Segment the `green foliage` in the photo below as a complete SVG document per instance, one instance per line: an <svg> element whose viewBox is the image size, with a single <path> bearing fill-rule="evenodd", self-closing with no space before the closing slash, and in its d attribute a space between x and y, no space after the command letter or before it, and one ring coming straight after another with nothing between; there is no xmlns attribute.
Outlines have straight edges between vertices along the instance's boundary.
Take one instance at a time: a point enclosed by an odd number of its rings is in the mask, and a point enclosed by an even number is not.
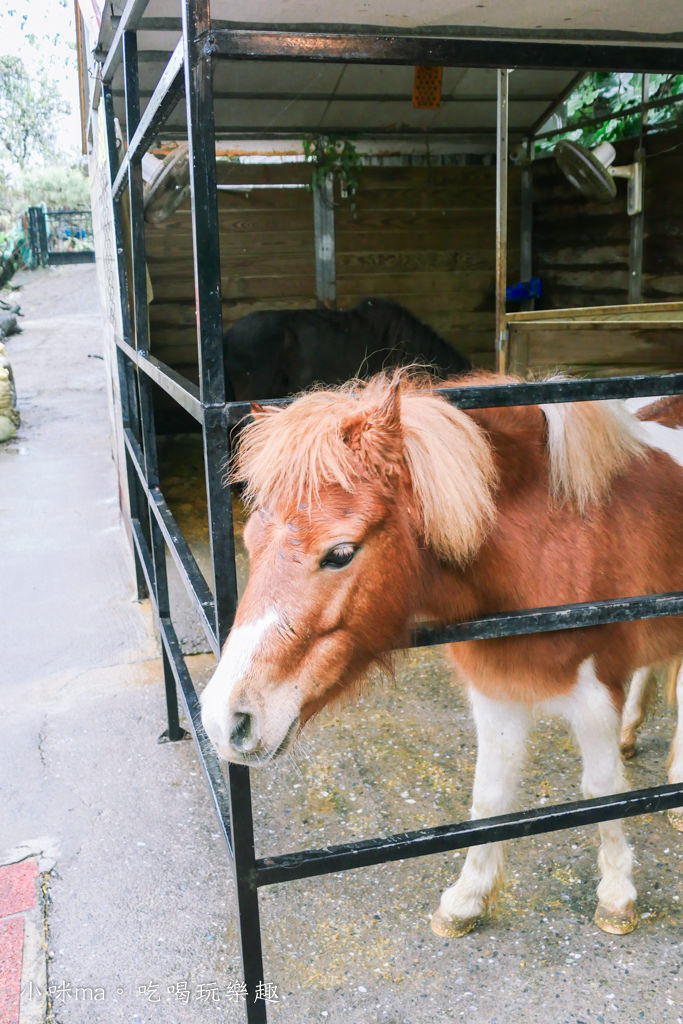
<svg viewBox="0 0 683 1024"><path fill-rule="evenodd" d="M559 138L563 137L590 147L602 142L637 136L640 129L640 113L624 113L626 109L641 103L642 75L638 73L591 72L587 75L565 102L563 110L559 114L563 126L550 138L536 141L536 154L551 152ZM648 101L662 100L683 94L683 74L651 74ZM648 111L648 125L676 125L678 112L683 110L682 103L665 103ZM582 128L572 128L573 124L592 119L603 119L600 123Z"/></svg>
<svg viewBox="0 0 683 1024"><path fill-rule="evenodd" d="M11 55L0 55L0 155L22 170L28 161L37 158L49 158L55 150L55 119L68 111L68 107L50 83L47 73L40 67L33 76L29 74L21 58Z"/></svg>
<svg viewBox="0 0 683 1024"><path fill-rule="evenodd" d="M87 175L83 168L56 165L39 167L25 172L22 176L22 189L24 200L26 206L45 204L50 209L88 209L90 205L90 193Z"/></svg>
<svg viewBox="0 0 683 1024"><path fill-rule="evenodd" d="M312 135L304 138L302 142L305 160L313 165L312 188L320 187L331 173L338 184L342 198L350 197L350 208L355 218L356 215L356 205L353 199L358 186L358 172L360 165L360 158L354 144L350 139L331 135Z"/></svg>

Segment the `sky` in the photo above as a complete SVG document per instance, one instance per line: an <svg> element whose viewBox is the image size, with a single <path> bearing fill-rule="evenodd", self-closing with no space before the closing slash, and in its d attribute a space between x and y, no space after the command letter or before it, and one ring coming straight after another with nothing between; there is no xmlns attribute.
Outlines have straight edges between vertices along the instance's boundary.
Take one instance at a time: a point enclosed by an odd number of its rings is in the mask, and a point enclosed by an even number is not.
<svg viewBox="0 0 683 1024"><path fill-rule="evenodd" d="M74 0L0 0L0 53L21 56L28 70L42 60L56 88L69 105L70 114L60 118L55 126L59 148L76 155L81 151L81 139L77 62L75 46Z"/></svg>

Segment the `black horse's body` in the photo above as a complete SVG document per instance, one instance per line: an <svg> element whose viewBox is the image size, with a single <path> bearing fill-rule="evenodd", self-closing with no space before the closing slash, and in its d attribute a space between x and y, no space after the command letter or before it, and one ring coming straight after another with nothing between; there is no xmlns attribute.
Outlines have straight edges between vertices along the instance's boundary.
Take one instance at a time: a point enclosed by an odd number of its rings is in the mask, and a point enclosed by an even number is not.
<svg viewBox="0 0 683 1024"><path fill-rule="evenodd" d="M424 363L439 377L456 375L469 369L470 362L454 349L430 327L421 322L398 303L385 299L368 298L349 310L303 309L288 311L267 310L250 313L236 321L225 334L223 339L226 376L226 396L228 400L269 399L285 396L305 389L314 383L337 384L357 376L369 376L386 368L413 363Z"/></svg>

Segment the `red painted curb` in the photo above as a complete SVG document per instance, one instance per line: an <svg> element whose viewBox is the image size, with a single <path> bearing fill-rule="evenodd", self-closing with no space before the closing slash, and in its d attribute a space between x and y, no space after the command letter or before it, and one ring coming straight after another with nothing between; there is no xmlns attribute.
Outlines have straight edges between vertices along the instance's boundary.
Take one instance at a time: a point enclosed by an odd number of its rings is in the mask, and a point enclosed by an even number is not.
<svg viewBox="0 0 683 1024"><path fill-rule="evenodd" d="M36 904L36 886L35 881L39 870L36 861L31 859L18 863L0 867L0 919L34 908Z"/></svg>
<svg viewBox="0 0 683 1024"><path fill-rule="evenodd" d="M19 1024L23 952L24 926L23 918L17 917L12 919L0 922L0 1024Z"/></svg>

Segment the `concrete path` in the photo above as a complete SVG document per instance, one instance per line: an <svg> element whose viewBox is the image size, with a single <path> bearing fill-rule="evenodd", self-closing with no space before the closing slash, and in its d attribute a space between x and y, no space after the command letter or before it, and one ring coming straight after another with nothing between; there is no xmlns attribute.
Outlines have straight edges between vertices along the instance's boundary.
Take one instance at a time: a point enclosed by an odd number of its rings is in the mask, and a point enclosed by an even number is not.
<svg viewBox="0 0 683 1024"><path fill-rule="evenodd" d="M24 333L8 341L24 421L18 439L0 448L0 706L0 865L33 858L46 898L47 984L24 972L22 1013L38 1010L54 1024L173 1024L244 1021L230 866L192 743L156 744L165 723L161 668L148 607L134 601L131 559L119 518L116 478L112 461L94 267L42 271L23 279ZM462 861L461 855L442 855L266 889L260 897L270 1021L279 1024L441 1024L464 1020L471 1024L683 1024L681 877L683 839L659 814L628 823L637 854L641 925L630 937L606 937L592 924L597 876L594 828L510 843L508 883L489 919L462 940L439 941L428 929L428 916ZM353 707L343 707L313 723L291 759L253 776L257 852L260 856L466 819L474 758L474 740L465 699L450 682L436 652L410 652L394 684L374 684ZM521 804L558 803L578 796L580 773L576 752L561 726L543 722L531 749ZM627 767L633 788L663 782L673 717L660 701L642 733L640 756ZM197 460L185 453L168 492L179 511L195 516L187 497L202 492ZM189 667L200 682L211 672L212 659L195 655Z"/></svg>
<svg viewBox="0 0 683 1024"><path fill-rule="evenodd" d="M0 703L2 707L0 852L29 847L56 851L55 865L47 881L50 1019L61 1024L148 1020L156 984L162 1000L156 1020L240 1019L229 1012L217 1017L205 1006L186 1006L166 990L178 981L213 982L221 956L237 981L237 945L230 919L230 869L191 744L156 745L165 723L161 669L149 606L134 601L131 558L120 522L116 475L112 461L95 267L85 266L25 274L19 298L24 314L22 335L9 338L7 347L17 381L22 420L18 438L0 448L0 619L3 637L0 676ZM37 982L28 993L32 1001L45 1001Z"/></svg>

